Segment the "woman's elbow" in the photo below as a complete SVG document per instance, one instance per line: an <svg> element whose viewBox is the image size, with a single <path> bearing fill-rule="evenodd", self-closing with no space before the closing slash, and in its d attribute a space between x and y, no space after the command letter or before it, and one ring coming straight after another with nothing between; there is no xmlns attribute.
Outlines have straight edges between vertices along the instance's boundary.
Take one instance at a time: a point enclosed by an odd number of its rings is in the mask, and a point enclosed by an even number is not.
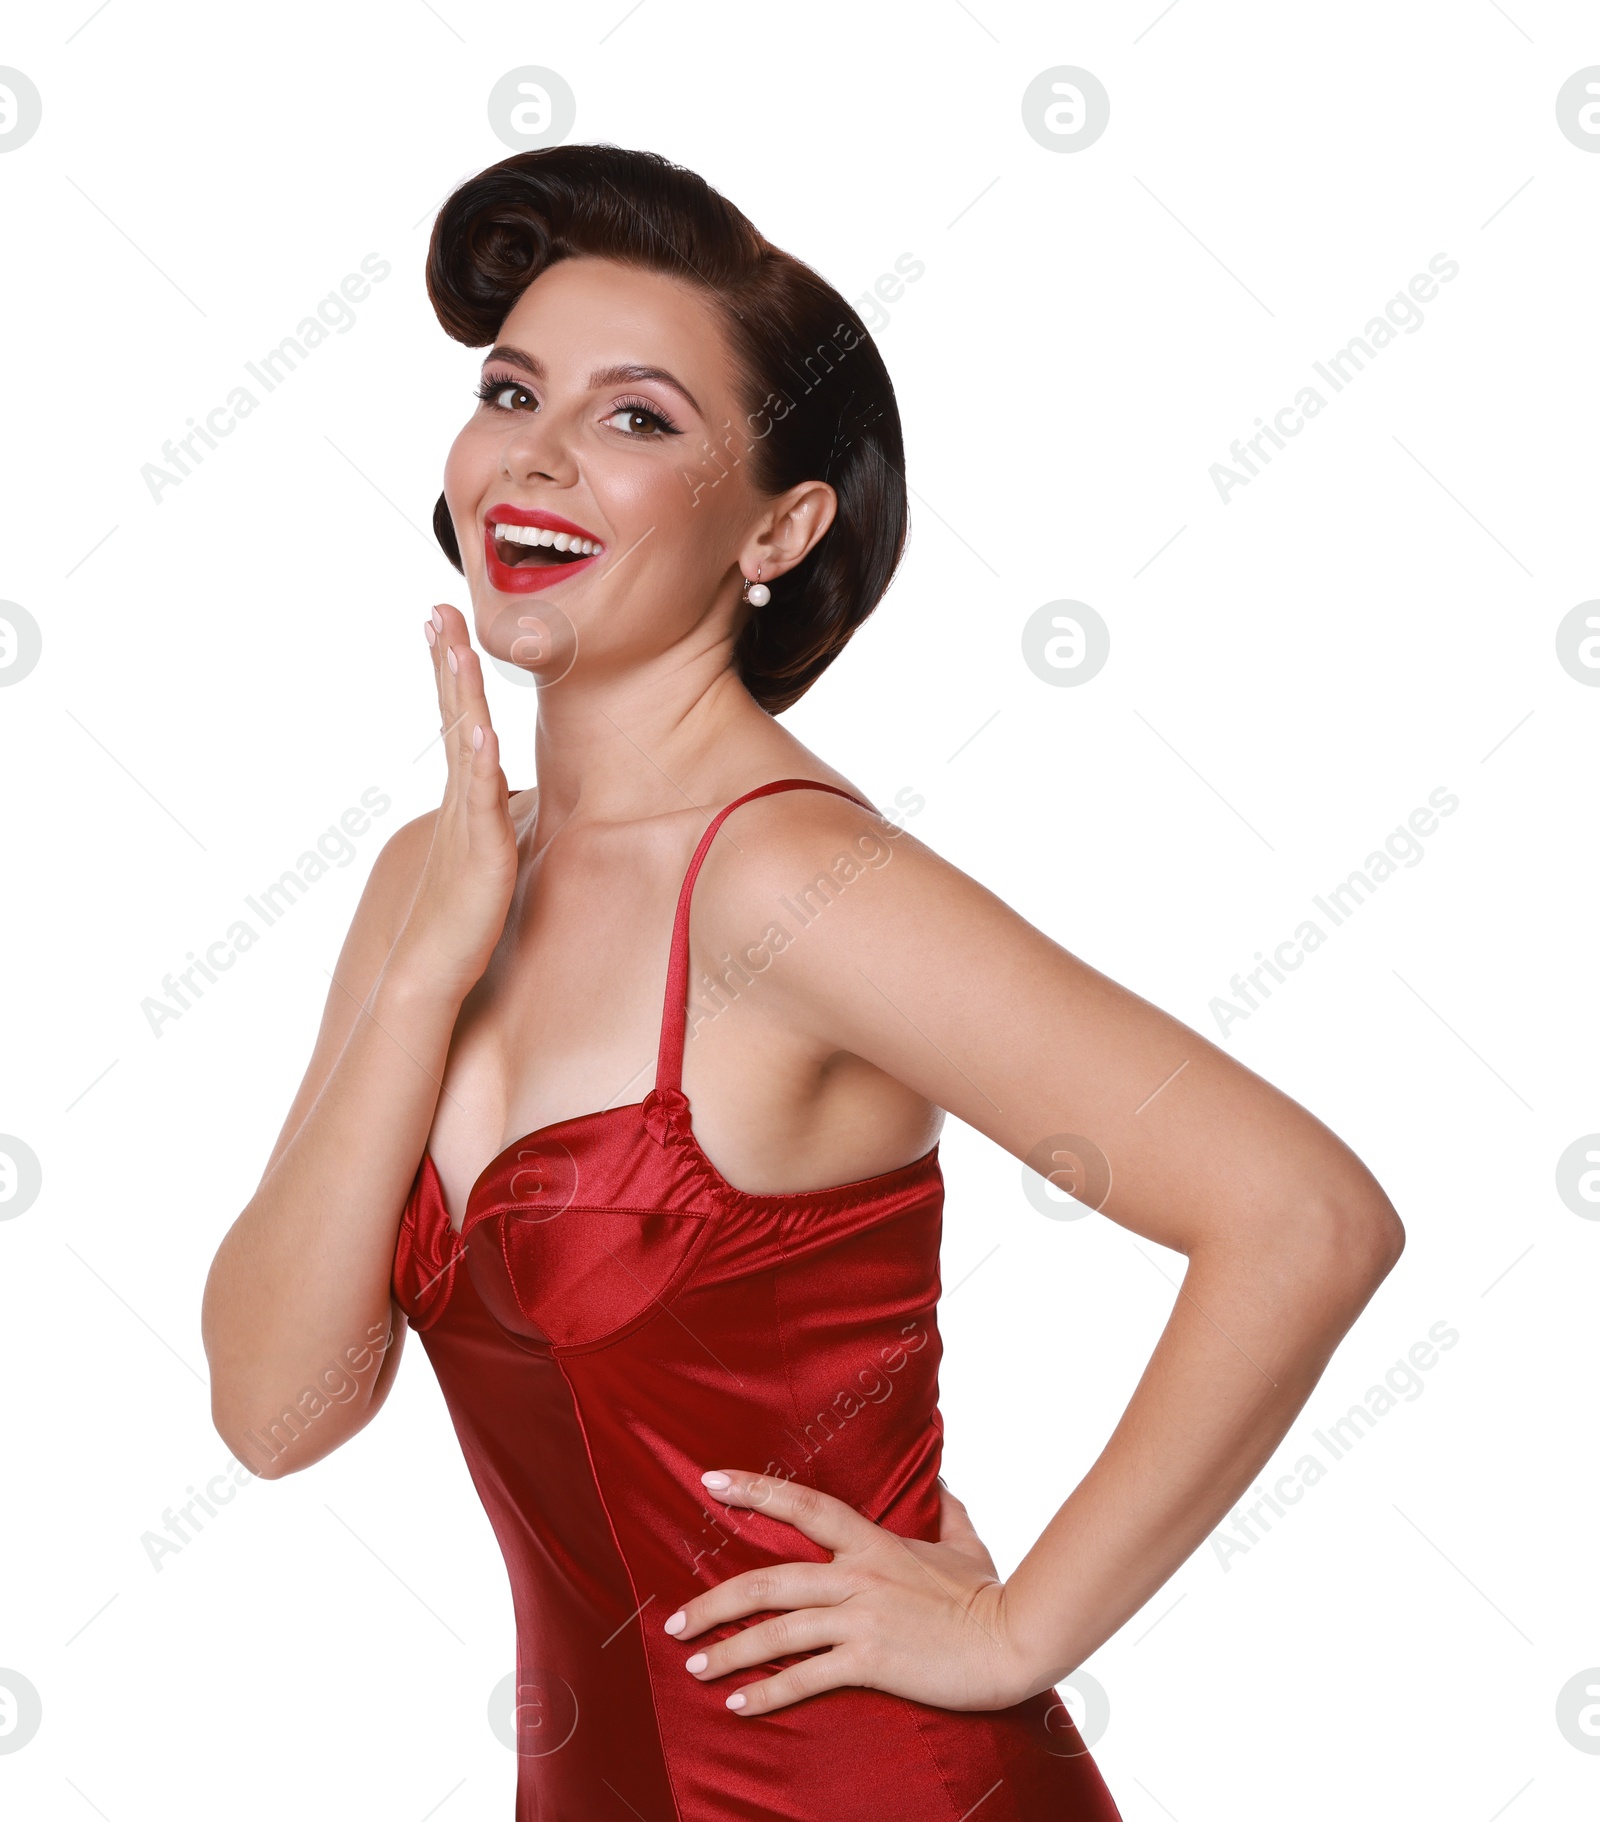
<svg viewBox="0 0 1600 1822"><path fill-rule="evenodd" d="M1406 1234L1397 1210L1380 1189L1371 1194L1320 1202L1309 1223L1311 1242L1305 1257L1308 1273L1316 1278L1324 1296L1350 1307L1352 1316L1363 1308L1398 1262L1405 1248Z"/></svg>

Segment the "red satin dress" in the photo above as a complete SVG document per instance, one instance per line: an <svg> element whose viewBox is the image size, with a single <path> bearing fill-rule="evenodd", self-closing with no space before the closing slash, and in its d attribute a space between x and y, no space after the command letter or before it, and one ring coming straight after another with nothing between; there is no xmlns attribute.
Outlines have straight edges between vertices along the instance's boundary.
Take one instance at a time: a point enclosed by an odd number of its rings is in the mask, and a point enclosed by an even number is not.
<svg viewBox="0 0 1600 1822"><path fill-rule="evenodd" d="M769 1615L753 1615L680 1642L661 1623L695 1593L754 1566L830 1557L789 1523L712 1500L698 1477L718 1464L800 1478L907 1538L937 1539L942 1426L937 1402L939 1259L943 1187L936 1146L912 1163L866 1180L790 1194L750 1194L727 1183L697 1143L681 1085L692 886L718 826L737 805L772 792L836 786L784 778L743 794L716 815L694 853L676 906L655 1087L639 1102L554 1123L506 1147L473 1184L460 1233L450 1226L433 1160L425 1152L399 1230L393 1290L433 1364L476 1486L507 1560L517 1630L517 1822L953 1822L1112 1822L1120 1815L1065 1706L1053 1689L1001 1711L952 1711L857 1686L825 1691L764 1716L742 1717L724 1706L727 1695L810 1652L703 1681L683 1668L691 1653Z"/></svg>

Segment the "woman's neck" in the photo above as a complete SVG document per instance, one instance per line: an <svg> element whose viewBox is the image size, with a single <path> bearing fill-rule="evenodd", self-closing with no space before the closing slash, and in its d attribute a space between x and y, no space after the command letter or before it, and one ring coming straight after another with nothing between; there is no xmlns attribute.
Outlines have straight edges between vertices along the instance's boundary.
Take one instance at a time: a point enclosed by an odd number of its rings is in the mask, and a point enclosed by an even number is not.
<svg viewBox="0 0 1600 1822"><path fill-rule="evenodd" d="M566 679L539 686L535 748L540 846L574 817L588 823L632 821L721 801L721 794L764 766L781 765L802 748L755 703L719 652L714 666L673 653L655 665L607 678Z"/></svg>

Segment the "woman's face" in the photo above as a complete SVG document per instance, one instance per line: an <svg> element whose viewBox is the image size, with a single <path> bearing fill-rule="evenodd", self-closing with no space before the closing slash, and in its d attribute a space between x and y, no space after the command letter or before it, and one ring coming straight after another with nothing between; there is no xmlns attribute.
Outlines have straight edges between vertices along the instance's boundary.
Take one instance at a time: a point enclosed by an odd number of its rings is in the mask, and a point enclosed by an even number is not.
<svg viewBox="0 0 1600 1822"><path fill-rule="evenodd" d="M774 507L749 478L749 436L732 357L713 305L692 287L662 274L592 257L559 261L531 284L511 311L483 365L480 402L455 440L446 463L444 490L471 592L477 636L484 650L551 682L579 665L585 677L628 670L668 650L700 627L726 631L740 610L742 564L771 578L782 562L763 537ZM831 515L832 491L827 496L819 536Z"/></svg>

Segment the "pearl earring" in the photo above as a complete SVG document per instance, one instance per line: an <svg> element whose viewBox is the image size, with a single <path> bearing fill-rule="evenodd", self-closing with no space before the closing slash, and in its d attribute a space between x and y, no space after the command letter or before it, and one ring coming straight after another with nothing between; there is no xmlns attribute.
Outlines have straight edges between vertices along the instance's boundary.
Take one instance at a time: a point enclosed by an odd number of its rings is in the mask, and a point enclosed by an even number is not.
<svg viewBox="0 0 1600 1822"><path fill-rule="evenodd" d="M746 602L757 608L765 606L771 599L770 589L759 580L761 571L758 566L757 579L753 584L747 577L742 595Z"/></svg>

